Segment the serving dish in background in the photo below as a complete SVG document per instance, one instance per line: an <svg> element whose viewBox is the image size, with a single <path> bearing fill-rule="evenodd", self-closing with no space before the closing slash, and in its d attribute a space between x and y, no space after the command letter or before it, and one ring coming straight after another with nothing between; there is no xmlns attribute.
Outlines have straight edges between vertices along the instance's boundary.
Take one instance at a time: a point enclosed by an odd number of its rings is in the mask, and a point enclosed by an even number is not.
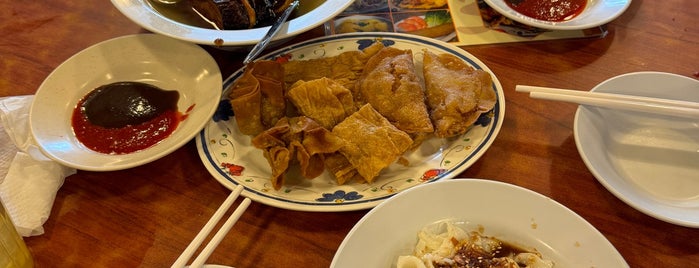
<svg viewBox="0 0 699 268"><path fill-rule="evenodd" d="M112 0L112 4L124 15L134 22L147 30L174 38L198 44L227 48L246 48L251 47L262 39L269 30L270 26L249 29L235 30L218 30L189 25L169 18L156 10L148 0ZM278 44L295 36L321 25L341 12L351 4L352 0L325 0L317 7L300 16L290 18L275 36L272 42Z"/></svg>
<svg viewBox="0 0 699 268"><path fill-rule="evenodd" d="M551 30L576 30L587 29L603 25L615 19L622 14L631 5L631 0L588 0L584 9L578 14L571 19L557 22L537 19L526 16L510 7L505 0L484 0L486 4L502 15L514 21L537 28Z"/></svg>

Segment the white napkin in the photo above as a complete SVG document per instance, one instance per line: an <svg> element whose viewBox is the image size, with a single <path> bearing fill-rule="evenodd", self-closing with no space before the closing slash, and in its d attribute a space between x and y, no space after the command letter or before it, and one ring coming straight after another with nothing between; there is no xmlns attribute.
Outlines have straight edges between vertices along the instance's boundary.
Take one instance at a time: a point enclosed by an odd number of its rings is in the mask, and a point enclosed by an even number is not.
<svg viewBox="0 0 699 268"><path fill-rule="evenodd" d="M33 99L33 95L0 98L0 118L2 123L0 133L0 194L0 198L21 236L32 236L44 234L43 225L49 217L56 194L67 176L74 174L76 170L62 165L53 161L42 154L32 137L29 125L29 111Z"/></svg>

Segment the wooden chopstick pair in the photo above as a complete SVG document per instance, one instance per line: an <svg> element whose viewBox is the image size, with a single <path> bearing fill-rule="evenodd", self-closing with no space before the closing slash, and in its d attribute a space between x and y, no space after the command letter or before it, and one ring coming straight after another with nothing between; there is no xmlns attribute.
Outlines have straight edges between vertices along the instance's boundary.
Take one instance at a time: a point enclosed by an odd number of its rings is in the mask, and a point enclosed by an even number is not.
<svg viewBox="0 0 699 268"><path fill-rule="evenodd" d="M178 258L171 267L176 268L184 267L195 251L209 234L215 226L221 219L244 189L243 185L238 185L224 201L222 204L213 215ZM201 267L225 236L251 203L250 199L246 197L239 205L216 233L205 247L189 266L190 267L197 268Z"/></svg>
<svg viewBox="0 0 699 268"><path fill-rule="evenodd" d="M517 85L514 89L519 92L528 92L532 98L558 101L562 101L608 108L642 112L699 119L699 103L688 101L673 100L639 96L625 95L621 94L594 92L533 86Z"/></svg>

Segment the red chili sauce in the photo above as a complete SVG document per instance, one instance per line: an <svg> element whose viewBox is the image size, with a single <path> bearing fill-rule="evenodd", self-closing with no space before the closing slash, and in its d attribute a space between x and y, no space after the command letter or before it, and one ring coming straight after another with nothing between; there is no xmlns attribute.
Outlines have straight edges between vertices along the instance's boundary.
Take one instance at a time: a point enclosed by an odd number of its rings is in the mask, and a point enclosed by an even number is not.
<svg viewBox="0 0 699 268"><path fill-rule="evenodd" d="M529 17L541 20L557 22L569 20L581 13L584 9L588 1L589 0L505 0L508 6L522 14Z"/></svg>
<svg viewBox="0 0 699 268"><path fill-rule="evenodd" d="M77 139L87 147L95 151L107 154L125 154L135 152L149 147L169 136L186 117L176 109L179 96L178 91L167 91L145 83L135 82L117 82L98 87L86 95L77 105L73 112L72 119L72 126Z"/></svg>

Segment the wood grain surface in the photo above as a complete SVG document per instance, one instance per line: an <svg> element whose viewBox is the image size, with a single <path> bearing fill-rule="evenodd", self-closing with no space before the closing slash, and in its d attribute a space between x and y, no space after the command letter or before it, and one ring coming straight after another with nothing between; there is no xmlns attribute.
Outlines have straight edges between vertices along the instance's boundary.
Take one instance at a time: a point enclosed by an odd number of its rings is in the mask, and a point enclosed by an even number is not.
<svg viewBox="0 0 699 268"><path fill-rule="evenodd" d="M505 91L506 109L502 130L488 151L459 177L491 179L526 187L560 202L594 225L619 251L631 267L695 267L699 261L699 230L666 223L637 211L606 190L587 169L577 151L573 135L574 104L536 100L514 90L516 83L587 90L607 79L625 73L640 71L663 71L694 78L699 77L699 9L693 0L671 0L663 1L633 0L629 9L620 17L607 25L610 34L600 39L566 40L462 47L484 62L500 80ZM159 160L143 166L115 172L79 172L67 178L58 195L43 235L25 238L38 267L169 267L230 192L211 177L201 162L193 140L186 146ZM0 97L33 94L53 69L74 54L93 44L119 36L148 32L125 17L108 0L86 1L53 0L49 1L1 1L0 9ZM367 210L329 213L291 211L253 203L210 258L208 262L239 267L328 267L343 238ZM244 53L205 47L217 60L225 78L240 66ZM292 43L323 35L322 29L316 28L294 39Z"/></svg>

